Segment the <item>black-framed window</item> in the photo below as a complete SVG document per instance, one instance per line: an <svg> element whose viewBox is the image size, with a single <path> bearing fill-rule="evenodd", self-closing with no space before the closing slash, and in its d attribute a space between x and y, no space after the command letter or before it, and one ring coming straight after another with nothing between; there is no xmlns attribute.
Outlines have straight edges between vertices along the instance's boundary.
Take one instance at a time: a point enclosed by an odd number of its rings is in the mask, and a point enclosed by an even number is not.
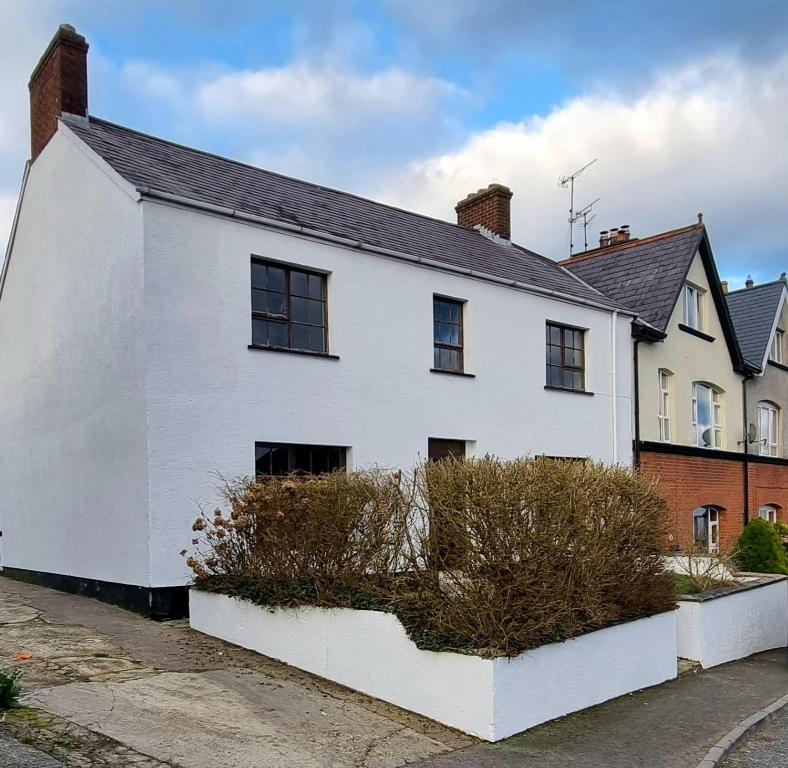
<svg viewBox="0 0 788 768"><path fill-rule="evenodd" d="M440 461L447 458L462 459L466 458L466 441L452 439L432 438L428 438L428 459L431 461Z"/></svg>
<svg viewBox="0 0 788 768"><path fill-rule="evenodd" d="M585 387L584 330L573 327L547 322L546 327L546 364L547 386L582 391Z"/></svg>
<svg viewBox="0 0 788 768"><path fill-rule="evenodd" d="M268 476L280 476L293 473L314 474L323 474L345 469L347 448L343 447L315 445L255 442L255 470L257 475Z"/></svg>
<svg viewBox="0 0 788 768"><path fill-rule="evenodd" d="M298 350L326 354L327 348L326 275L253 258L251 264L252 344L256 346Z"/></svg>
<svg viewBox="0 0 788 768"><path fill-rule="evenodd" d="M456 372L463 372L463 302L457 300L435 296L433 300L434 361L434 369Z"/></svg>

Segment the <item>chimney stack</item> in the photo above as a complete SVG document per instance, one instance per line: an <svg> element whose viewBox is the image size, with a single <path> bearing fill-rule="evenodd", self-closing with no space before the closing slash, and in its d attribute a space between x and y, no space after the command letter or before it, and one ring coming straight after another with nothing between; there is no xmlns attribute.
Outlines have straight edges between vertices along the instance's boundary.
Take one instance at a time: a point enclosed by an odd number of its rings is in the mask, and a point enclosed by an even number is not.
<svg viewBox="0 0 788 768"><path fill-rule="evenodd" d="M728 281L721 281L720 284L723 294L727 295L729 290L729 286Z"/></svg>
<svg viewBox="0 0 788 768"><path fill-rule="evenodd" d="M503 185L494 183L467 196L456 204L457 222L460 226L470 229L480 226L507 240L511 239L510 201L513 195L510 189Z"/></svg>
<svg viewBox="0 0 788 768"><path fill-rule="evenodd" d="M618 230L615 242L618 243L629 241L630 237L629 224L621 225L621 226Z"/></svg>
<svg viewBox="0 0 788 768"><path fill-rule="evenodd" d="M86 117L88 112L87 61L88 45L84 37L76 32L73 26L62 23L34 70L29 81L31 125L31 160L35 160L56 132L58 118L65 113Z"/></svg>
<svg viewBox="0 0 788 768"><path fill-rule="evenodd" d="M745 285L746 289L750 289L754 287L754 282L751 276L749 274L748 276Z"/></svg>

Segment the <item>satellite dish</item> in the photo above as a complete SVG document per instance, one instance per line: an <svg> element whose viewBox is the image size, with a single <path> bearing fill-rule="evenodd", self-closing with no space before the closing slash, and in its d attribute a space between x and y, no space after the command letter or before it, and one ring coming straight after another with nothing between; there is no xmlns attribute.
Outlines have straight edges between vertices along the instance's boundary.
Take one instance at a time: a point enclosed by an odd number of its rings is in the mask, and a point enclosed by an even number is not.
<svg viewBox="0 0 788 768"><path fill-rule="evenodd" d="M757 442L757 428L754 423L750 423L747 434L747 439L750 444Z"/></svg>
<svg viewBox="0 0 788 768"><path fill-rule="evenodd" d="M709 428L702 431L701 438L705 446L711 447L713 444L713 432L711 428Z"/></svg>

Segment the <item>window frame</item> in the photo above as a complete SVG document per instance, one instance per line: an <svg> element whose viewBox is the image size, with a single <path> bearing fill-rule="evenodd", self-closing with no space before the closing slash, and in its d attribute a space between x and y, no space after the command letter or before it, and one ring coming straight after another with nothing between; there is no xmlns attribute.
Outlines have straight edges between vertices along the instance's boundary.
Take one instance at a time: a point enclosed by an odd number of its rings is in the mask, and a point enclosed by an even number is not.
<svg viewBox="0 0 788 768"><path fill-rule="evenodd" d="M658 370L658 417L660 442L670 443L672 441L671 428L671 380L673 373L666 369L662 368Z"/></svg>
<svg viewBox="0 0 788 768"><path fill-rule="evenodd" d="M685 283L683 291L683 304L684 324L690 328L702 332L704 325L703 298L706 291L699 287L690 283ZM695 316L693 321L690 312L691 308Z"/></svg>
<svg viewBox="0 0 788 768"><path fill-rule="evenodd" d="M465 348L464 341L465 337L464 320L466 300L456 298L438 294L433 294L433 366L432 370L447 373L465 373ZM457 327L459 343L439 341L437 329L439 323ZM458 307L460 320L456 322L439 319L437 309L439 304ZM459 358L458 368L439 366L440 350L447 350L458 352Z"/></svg>
<svg viewBox="0 0 788 768"><path fill-rule="evenodd" d="M250 284L252 335L252 346L261 349L270 349L325 356L329 355L328 290L328 273L309 268L268 259L252 254L250 261ZM285 327L287 341L285 345L255 342L255 320L278 324ZM293 319L292 305L295 298L311 302L319 302L322 306L322 323L311 323ZM257 287L254 281L255 266L280 270L284 273L284 290ZM293 331L295 326L309 328L322 329L322 348L318 350L293 344ZM285 313L254 310L255 291L284 296ZM317 278L320 282L320 298L309 295L310 290L307 286L307 296L293 288L293 273L306 275L308 286L311 278Z"/></svg>
<svg viewBox="0 0 788 768"><path fill-rule="evenodd" d="M295 473L300 473L305 475L316 474L325 474L342 470L347 471L348 459L348 446L275 442L265 441L255 441L255 477L280 477ZM339 459L336 463L335 468L323 473L314 473L310 471L301 470L296 467L296 450L310 451L310 464L314 465L314 458L313 454L314 450L333 451L338 451ZM285 449L287 453L287 471L281 472L258 472L258 463L260 459L257 455L259 448L278 449ZM327 464L332 463L327 460ZM273 466L271 462L271 470Z"/></svg>
<svg viewBox="0 0 788 768"><path fill-rule="evenodd" d="M776 457L780 455L780 423L781 417L780 408L775 404L769 401L760 401L757 405L757 421L759 449L759 455L766 456ZM762 428L764 415L766 416L767 422L767 434L764 436Z"/></svg>
<svg viewBox="0 0 788 768"><path fill-rule="evenodd" d="M545 325L546 333L546 388L575 392L587 392L586 385L586 335L588 329L555 321L547 320ZM569 350L580 353L580 365L566 364L566 352ZM566 345L566 333L579 334L580 342L580 347ZM566 385L565 374L579 374L580 380L579 387ZM551 348L556 348L560 350L560 362L556 364L551 362ZM559 344L554 344L551 339L551 333L553 329L558 330L560 334ZM551 375L551 369L557 369L559 373L560 384L553 383Z"/></svg>
<svg viewBox="0 0 788 768"><path fill-rule="evenodd" d="M711 555L719 552L720 544L719 540L720 526L720 514L721 510L717 507L709 505L694 509L693 516L693 541L696 546L704 544ZM705 538L699 538L697 535L698 530L697 525L697 520L702 518L704 520Z"/></svg>
<svg viewBox="0 0 788 768"><path fill-rule="evenodd" d="M723 427L721 390L710 383L695 380L692 384L692 422L694 437L694 444L698 447L719 450L723 448ZM702 433L706 430L701 430L698 421L698 388L710 391L709 410L711 422L708 428L711 429L713 442L709 446L702 441Z"/></svg>
<svg viewBox="0 0 788 768"><path fill-rule="evenodd" d="M769 349L768 360L780 364L784 364L784 341L785 335L783 329L776 328Z"/></svg>
<svg viewBox="0 0 788 768"><path fill-rule="evenodd" d="M760 507L758 511L758 517L768 522L773 524L777 522L778 509L776 505L770 504L765 504Z"/></svg>

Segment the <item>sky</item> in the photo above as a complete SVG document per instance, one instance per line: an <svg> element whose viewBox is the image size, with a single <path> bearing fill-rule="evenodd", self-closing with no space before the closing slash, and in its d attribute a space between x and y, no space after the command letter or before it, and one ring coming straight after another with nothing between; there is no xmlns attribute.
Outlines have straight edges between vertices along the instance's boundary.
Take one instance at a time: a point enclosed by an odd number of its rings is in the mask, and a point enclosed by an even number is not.
<svg viewBox="0 0 788 768"><path fill-rule="evenodd" d="M567 257L569 193L558 180L596 159L576 181L576 209L597 199L587 237L592 245L601 230L627 223L638 237L694 223L702 211L722 277L738 289L749 274L759 283L775 279L788 268L788 7L784 0L539 1L533 0L232 0L0 0L0 244L7 240L29 144L27 79L59 23L71 23L89 40L89 113L148 133L447 220L455 220L454 205L468 193L496 181L512 188L512 239L554 259ZM583 248L583 229L574 231L576 247Z"/></svg>

